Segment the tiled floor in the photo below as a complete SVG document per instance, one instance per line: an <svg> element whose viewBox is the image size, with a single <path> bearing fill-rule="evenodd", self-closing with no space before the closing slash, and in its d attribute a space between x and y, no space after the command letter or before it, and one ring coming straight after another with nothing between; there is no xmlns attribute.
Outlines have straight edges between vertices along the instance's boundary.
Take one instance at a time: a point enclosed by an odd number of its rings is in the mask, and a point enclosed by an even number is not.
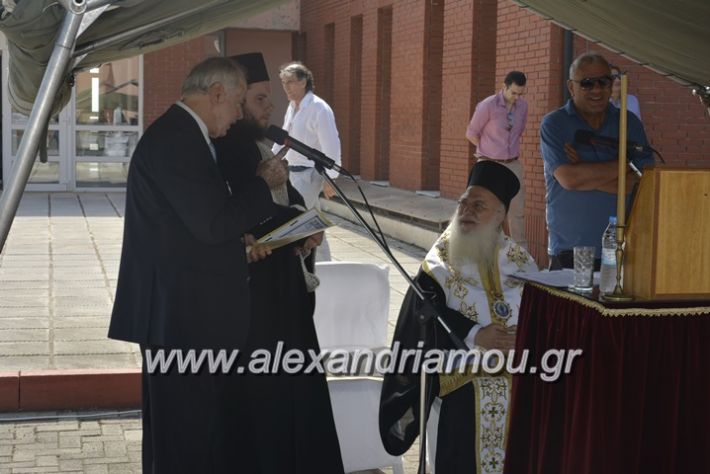
<svg viewBox="0 0 710 474"><path fill-rule="evenodd" d="M116 283L122 238L124 194L27 193L23 198L5 248L0 257L0 366L2 371L40 369L139 367L140 357L136 345L106 339L106 334ZM12 422L9 414L0 414L0 474L26 472L139 472L140 423L138 419L106 417L83 422L70 413L68 419L59 421ZM359 227L333 216L338 226L327 231L333 259L343 261L389 263L380 248ZM390 265L390 303L389 336L393 332L399 307L407 287L404 278ZM391 240L391 250L409 274L415 274L424 255L424 250ZM405 457L407 474L416 472L417 454L415 445Z"/></svg>

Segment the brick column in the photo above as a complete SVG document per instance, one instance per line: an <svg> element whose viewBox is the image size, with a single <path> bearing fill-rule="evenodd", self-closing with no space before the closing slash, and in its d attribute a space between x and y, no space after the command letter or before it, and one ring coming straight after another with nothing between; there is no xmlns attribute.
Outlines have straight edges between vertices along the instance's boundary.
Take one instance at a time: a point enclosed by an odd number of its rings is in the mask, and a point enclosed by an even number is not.
<svg viewBox="0 0 710 474"><path fill-rule="evenodd" d="M465 131L477 103L494 92L496 41L496 24L497 4L488 1L447 0L445 4L444 17L444 35L442 68L443 74L440 161L440 188L442 196L452 198L458 197L465 189L467 177L472 161L472 146L465 137Z"/></svg>
<svg viewBox="0 0 710 474"><path fill-rule="evenodd" d="M156 119L164 113L175 101L179 100L182 83L192 67L207 57L216 55L209 36L203 36L192 40L154 52L146 54L144 58L144 125L145 129Z"/></svg>
<svg viewBox="0 0 710 474"><path fill-rule="evenodd" d="M422 159L423 131L426 119L424 97L425 34L423 26L425 22L425 3L417 0L404 0L393 3L392 52L391 126L389 177L390 184L395 187L410 189L419 188L422 181Z"/></svg>
<svg viewBox="0 0 710 474"><path fill-rule="evenodd" d="M391 84L390 66L391 50L391 31L392 7L387 5L377 8L380 2L369 1L363 12L363 30L361 92L361 123L360 172L364 179L373 180L387 179L389 166L385 166L389 160L390 121L390 97L389 88Z"/></svg>
<svg viewBox="0 0 710 474"><path fill-rule="evenodd" d="M521 141L520 157L524 165L526 196L526 233L530 252L541 266L547 265L547 244L545 188L542 159L540 153L539 126L543 116L562 105L562 93L565 83L562 79L563 57L563 29L520 7L507 0L501 0L498 4L498 20L496 70L496 87L503 82L505 75L511 70L522 70L527 76L527 86L525 98L529 105L527 126Z"/></svg>

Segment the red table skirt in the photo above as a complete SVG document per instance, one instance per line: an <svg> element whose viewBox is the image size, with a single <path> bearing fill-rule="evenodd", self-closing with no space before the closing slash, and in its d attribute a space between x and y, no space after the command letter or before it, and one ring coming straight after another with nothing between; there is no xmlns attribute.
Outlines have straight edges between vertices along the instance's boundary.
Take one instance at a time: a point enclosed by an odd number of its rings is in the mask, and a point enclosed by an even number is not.
<svg viewBox="0 0 710 474"><path fill-rule="evenodd" d="M628 304L611 308L569 293L527 283L523 296L519 317L517 349L529 349L529 361L539 361L546 349L583 349L583 355L575 360L571 373L554 382L545 382L537 375L514 376L511 406L511 418L505 466L506 474L553 474L710 473L710 304L674 303L675 307L660 303Z"/></svg>

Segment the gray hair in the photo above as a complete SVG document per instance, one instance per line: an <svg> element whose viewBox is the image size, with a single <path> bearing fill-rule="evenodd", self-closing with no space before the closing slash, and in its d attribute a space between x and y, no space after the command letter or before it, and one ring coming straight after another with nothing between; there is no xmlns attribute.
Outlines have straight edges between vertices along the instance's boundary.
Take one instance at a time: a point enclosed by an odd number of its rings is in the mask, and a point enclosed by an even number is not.
<svg viewBox="0 0 710 474"><path fill-rule="evenodd" d="M598 53L594 52L587 52L579 56L574 60L570 66L569 71L569 79L573 79L577 70L583 65L596 63L600 63L610 68L610 64L608 62L605 57Z"/></svg>
<svg viewBox="0 0 710 474"><path fill-rule="evenodd" d="M195 65L183 82L181 93L183 97L187 95L198 93L206 93L213 84L218 83L223 85L227 90L232 91L236 89L240 86L245 87L246 83L246 76L242 67L235 62L227 58L219 57L211 57Z"/></svg>
<svg viewBox="0 0 710 474"><path fill-rule="evenodd" d="M299 80L306 79L306 92L311 92L315 89L313 75L311 71L302 63L298 61L287 63L279 67L279 76L282 80L286 77L294 76Z"/></svg>

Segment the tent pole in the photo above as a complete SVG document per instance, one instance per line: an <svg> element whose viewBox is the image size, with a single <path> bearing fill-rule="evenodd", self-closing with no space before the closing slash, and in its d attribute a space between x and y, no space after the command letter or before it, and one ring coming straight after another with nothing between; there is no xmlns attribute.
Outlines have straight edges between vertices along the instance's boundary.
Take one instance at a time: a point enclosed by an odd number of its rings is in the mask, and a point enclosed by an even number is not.
<svg viewBox="0 0 710 474"><path fill-rule="evenodd" d="M3 249L11 226L34 163L40 140L44 138L42 133L43 125L48 122L57 92L61 84L66 78L64 74L71 58L76 41L77 34L85 9L85 0L69 0L61 3L64 7L69 7L58 35L54 48L39 89L23 136L17 153L16 160L6 187L0 198L0 251Z"/></svg>
<svg viewBox="0 0 710 474"><path fill-rule="evenodd" d="M90 11L104 6L108 6L112 4L117 2L119 0L86 0L87 6L87 11Z"/></svg>

